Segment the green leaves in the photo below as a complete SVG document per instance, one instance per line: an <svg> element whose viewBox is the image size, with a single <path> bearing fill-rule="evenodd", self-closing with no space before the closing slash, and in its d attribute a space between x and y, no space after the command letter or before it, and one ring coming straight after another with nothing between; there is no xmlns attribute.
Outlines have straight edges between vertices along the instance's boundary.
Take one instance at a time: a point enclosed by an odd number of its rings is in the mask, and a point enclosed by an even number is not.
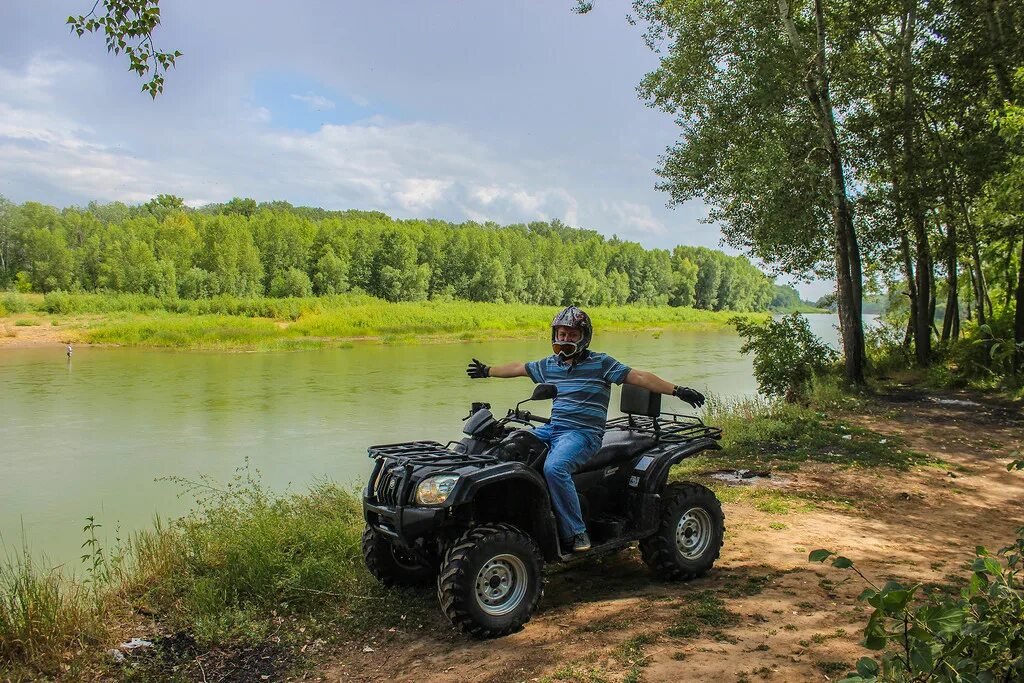
<svg viewBox="0 0 1024 683"><path fill-rule="evenodd" d="M923 599L919 597L921 584L906 585L890 580L880 588L871 583L857 598L874 608L865 627L862 645L867 649L883 653L881 666L871 658L862 658L857 665L857 672L842 679L848 683L863 683L880 680L900 682L921 681L975 682L1018 679L1024 669L1024 592L1019 573L1024 556L1024 528L1020 528L1014 543L993 554L983 546L976 546L970 581L959 597L932 594ZM809 561L822 563L832 557L832 566L853 570L868 581L849 559L825 549L810 552Z"/></svg>
<svg viewBox="0 0 1024 683"><path fill-rule="evenodd" d="M103 0L103 14L96 16L97 3L88 15L69 16L66 22L77 36L81 37L86 33L103 33L108 51L117 55L124 53L129 59L129 70L142 77L152 73L151 77L142 86L142 91L147 92L154 98L163 91L164 79L162 73L175 65L175 60L183 54L179 51L163 52L154 47L153 32L160 24L159 0Z"/></svg>
<svg viewBox="0 0 1024 683"><path fill-rule="evenodd" d="M854 565L851 559L845 557L836 555L834 552L823 549L819 549L811 552L808 558L808 562L823 562L829 558L835 556L835 558L832 562L832 566L841 569L852 569Z"/></svg>
<svg viewBox="0 0 1024 683"><path fill-rule="evenodd" d="M822 549L818 549L820 550L815 550L810 553L808 558L810 562L824 562L826 559L834 554L830 551Z"/></svg>

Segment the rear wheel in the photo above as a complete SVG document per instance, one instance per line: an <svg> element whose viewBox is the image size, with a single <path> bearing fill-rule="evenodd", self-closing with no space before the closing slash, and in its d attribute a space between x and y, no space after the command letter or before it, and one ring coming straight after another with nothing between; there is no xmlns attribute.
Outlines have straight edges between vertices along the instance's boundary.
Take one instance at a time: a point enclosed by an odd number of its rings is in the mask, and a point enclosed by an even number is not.
<svg viewBox="0 0 1024 683"><path fill-rule="evenodd" d="M370 573L384 586L421 586L430 585L437 574L437 565L423 561L411 552L404 549L367 525L362 536L362 551L365 564Z"/></svg>
<svg viewBox="0 0 1024 683"><path fill-rule="evenodd" d="M659 528L655 534L639 542L643 560L661 577L672 580L687 580L703 576L712 567L720 552L724 536L724 515L719 501L710 489L696 483L683 483L667 487L664 493Z"/></svg>
<svg viewBox="0 0 1024 683"><path fill-rule="evenodd" d="M448 549L438 577L438 598L443 612L453 625L462 632L481 638L499 637L518 631L530 618L543 592L543 561L539 548L529 535L509 524L490 524L472 528Z"/></svg>

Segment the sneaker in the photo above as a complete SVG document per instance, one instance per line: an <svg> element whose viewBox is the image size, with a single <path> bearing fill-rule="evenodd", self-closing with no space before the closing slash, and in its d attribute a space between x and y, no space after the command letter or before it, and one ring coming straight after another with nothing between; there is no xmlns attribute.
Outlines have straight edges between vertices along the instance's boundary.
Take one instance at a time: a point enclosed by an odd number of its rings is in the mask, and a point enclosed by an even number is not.
<svg viewBox="0 0 1024 683"><path fill-rule="evenodd" d="M587 533L583 532L575 535L573 539L573 552L584 552L591 549L591 542Z"/></svg>

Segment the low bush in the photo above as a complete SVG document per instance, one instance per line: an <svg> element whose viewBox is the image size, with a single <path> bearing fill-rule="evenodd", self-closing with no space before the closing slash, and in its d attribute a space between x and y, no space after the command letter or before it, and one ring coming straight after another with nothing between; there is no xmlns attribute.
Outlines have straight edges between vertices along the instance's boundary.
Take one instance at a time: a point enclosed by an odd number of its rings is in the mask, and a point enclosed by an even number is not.
<svg viewBox="0 0 1024 683"><path fill-rule="evenodd" d="M869 585L858 598L874 609L864 631L863 646L882 653L881 665L870 657L861 658L854 671L839 683L872 683L879 681L898 683L933 681L941 683L1016 681L1024 680L1024 584L1021 573L1024 568L1024 528L1020 528L1015 542L994 554L979 546L971 566L972 574L959 595L948 596L939 592L921 597L922 584L905 585L891 581L879 586L863 574L850 559L824 549L811 552L808 561L823 562L831 558L833 567L853 571Z"/></svg>
<svg viewBox="0 0 1024 683"><path fill-rule="evenodd" d="M906 329L906 323L901 321L883 319L878 325L865 329L865 349L870 369L876 374L884 375L892 372L906 370L912 367L914 363L913 351L904 345Z"/></svg>
<svg viewBox="0 0 1024 683"><path fill-rule="evenodd" d="M35 309L32 296L13 293L6 293L0 300L0 310L6 311L6 314L17 314L28 312ZM0 315L5 315L4 313L0 313Z"/></svg>
<svg viewBox="0 0 1024 683"><path fill-rule="evenodd" d="M788 403L807 399L815 376L823 373L837 360L838 354L812 333L806 318L797 312L775 319L771 319L761 322L744 319L734 319L733 324L745 341L741 349L742 353L753 353L754 374L759 384L759 392L771 396L784 397Z"/></svg>

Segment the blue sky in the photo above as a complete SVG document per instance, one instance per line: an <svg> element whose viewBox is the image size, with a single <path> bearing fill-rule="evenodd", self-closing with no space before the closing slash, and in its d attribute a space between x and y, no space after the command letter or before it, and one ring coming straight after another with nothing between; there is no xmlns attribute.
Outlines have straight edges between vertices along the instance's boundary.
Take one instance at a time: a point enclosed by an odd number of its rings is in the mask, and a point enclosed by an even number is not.
<svg viewBox="0 0 1024 683"><path fill-rule="evenodd" d="M646 107L636 96L636 84L658 61L642 40L640 28L627 23L628 3L609 0L584 17L571 13L572 0L522 0L518 2L397 1L368 3L319 1L281 2L164 0L157 46L185 53L156 102L142 94L124 59L106 54L100 36L72 37L63 23L68 15L88 11L92 2L81 0L6 0L0 4L0 194L16 201L36 200L63 206L97 200L143 201L160 192L178 194L194 205L242 196L317 206L382 210L394 216L514 222L553 218L657 248L690 243L720 248L719 228L700 222L707 213L699 202L668 209L665 195L655 190L657 158L679 135L669 115ZM814 298L832 287L817 283L799 288Z"/></svg>

